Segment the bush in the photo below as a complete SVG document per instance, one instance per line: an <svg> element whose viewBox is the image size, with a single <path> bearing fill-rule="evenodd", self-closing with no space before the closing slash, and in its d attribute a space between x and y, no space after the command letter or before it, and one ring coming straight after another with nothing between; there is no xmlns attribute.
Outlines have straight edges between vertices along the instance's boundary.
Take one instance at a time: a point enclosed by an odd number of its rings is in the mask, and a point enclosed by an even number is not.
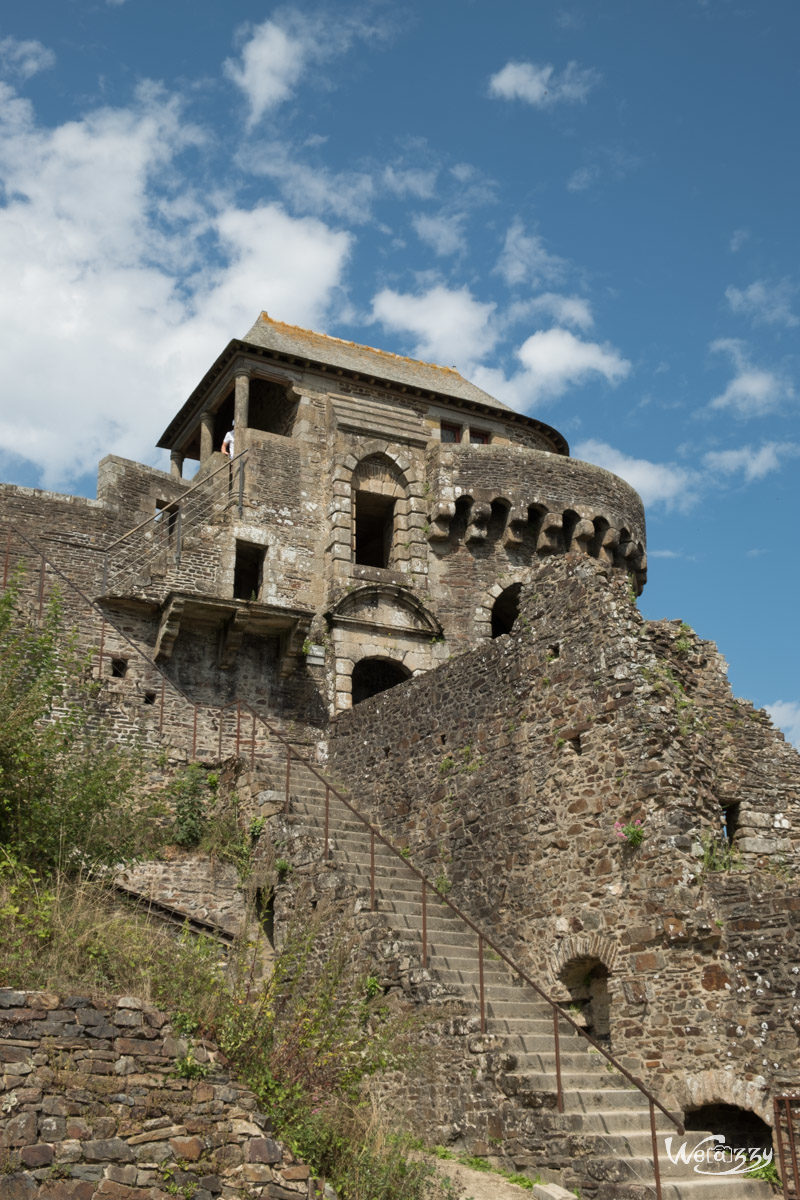
<svg viewBox="0 0 800 1200"><path fill-rule="evenodd" d="M133 797L140 775L136 754L113 743L95 703L99 684L88 677L87 664L76 652L75 639L64 630L59 596L52 596L39 622L24 613L17 581L0 596L0 842L17 860L45 873L59 869L78 870L101 863L110 865L134 854L141 844L147 815L136 808Z"/></svg>

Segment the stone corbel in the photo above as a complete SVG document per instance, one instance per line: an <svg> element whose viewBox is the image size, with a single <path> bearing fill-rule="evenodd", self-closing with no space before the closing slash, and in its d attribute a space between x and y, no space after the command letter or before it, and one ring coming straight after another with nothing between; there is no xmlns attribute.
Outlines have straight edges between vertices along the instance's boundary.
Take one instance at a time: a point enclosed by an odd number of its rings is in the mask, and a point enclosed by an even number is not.
<svg viewBox="0 0 800 1200"><path fill-rule="evenodd" d="M488 524L492 514L491 504L484 502L474 502L470 512L470 522L467 527L465 537L465 542L480 541L486 539L488 532Z"/></svg>
<svg viewBox="0 0 800 1200"><path fill-rule="evenodd" d="M604 534L599 548L598 557L599 561L611 563L613 565L616 549L619 543L619 531L613 528L609 528Z"/></svg>
<svg viewBox="0 0 800 1200"><path fill-rule="evenodd" d="M282 679L290 675L296 670L303 655L303 647L308 637L310 630L310 618L304 621L299 620L295 621L291 628L282 635L280 641L280 659L279 672Z"/></svg>
<svg viewBox="0 0 800 1200"><path fill-rule="evenodd" d="M572 545L577 546L583 553L590 554L591 543L595 535L595 531L593 522L587 519L583 518L578 523L573 531L572 538Z"/></svg>
<svg viewBox="0 0 800 1200"><path fill-rule="evenodd" d="M162 613L155 645L154 658L158 661L164 661L170 659L176 639L179 633L182 616L185 604L185 599L178 597L172 597Z"/></svg>
<svg viewBox="0 0 800 1200"><path fill-rule="evenodd" d="M543 555L559 553L563 550L563 518L561 514L546 513L542 521L537 544L537 553Z"/></svg>
<svg viewBox="0 0 800 1200"><path fill-rule="evenodd" d="M451 501L440 501L433 508L427 535L429 541L448 539L450 531L450 524L455 512L455 503Z"/></svg>
<svg viewBox="0 0 800 1200"><path fill-rule="evenodd" d="M223 670L228 670L233 666L237 658L246 629L248 615L247 610L242 608L237 610L224 627L221 633L218 650L218 665Z"/></svg>
<svg viewBox="0 0 800 1200"><path fill-rule="evenodd" d="M524 536L524 531L528 524L528 512L527 507L517 506L511 508L508 514L507 524L503 536L503 544L507 546L523 544Z"/></svg>

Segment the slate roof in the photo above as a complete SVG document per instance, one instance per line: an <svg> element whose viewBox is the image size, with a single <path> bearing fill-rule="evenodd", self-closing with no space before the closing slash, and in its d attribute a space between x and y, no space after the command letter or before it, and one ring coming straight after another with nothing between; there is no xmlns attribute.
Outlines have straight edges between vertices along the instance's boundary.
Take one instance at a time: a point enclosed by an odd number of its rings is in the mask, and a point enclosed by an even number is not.
<svg viewBox="0 0 800 1200"><path fill-rule="evenodd" d="M250 352L327 370L332 369L360 379L377 380L441 397L443 402L450 400L507 416L514 422L538 428L549 439L557 453L568 454L568 443L558 431L534 418L520 414L465 379L455 368L438 366L273 320L263 311L243 340L232 340L215 361L163 433L156 445L169 449L185 444L196 428L210 392L237 356Z"/></svg>
<svg viewBox="0 0 800 1200"><path fill-rule="evenodd" d="M431 364L276 321L263 311L243 340L251 344L301 358L407 386L479 404L507 413L513 410L464 378L455 368Z"/></svg>

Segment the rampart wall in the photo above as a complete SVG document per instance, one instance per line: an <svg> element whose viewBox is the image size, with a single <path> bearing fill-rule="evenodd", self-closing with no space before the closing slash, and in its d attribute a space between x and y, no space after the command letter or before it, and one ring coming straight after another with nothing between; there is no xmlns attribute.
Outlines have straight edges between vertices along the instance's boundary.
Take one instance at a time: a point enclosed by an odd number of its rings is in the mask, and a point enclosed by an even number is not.
<svg viewBox="0 0 800 1200"><path fill-rule="evenodd" d="M514 631L413 681L364 702L332 724L330 770L368 804L378 825L484 926L551 992L567 1003L577 998L571 981L598 965L607 969L612 1050L682 1108L715 1099L768 1114L767 1090L794 1081L797 1060L798 862L800 855L800 758L760 712L731 696L717 650L677 623L646 623L635 608L619 573L573 557L546 561L531 573ZM637 848L614 829L641 819L644 839ZM732 850L720 837L723 806L736 824Z"/></svg>

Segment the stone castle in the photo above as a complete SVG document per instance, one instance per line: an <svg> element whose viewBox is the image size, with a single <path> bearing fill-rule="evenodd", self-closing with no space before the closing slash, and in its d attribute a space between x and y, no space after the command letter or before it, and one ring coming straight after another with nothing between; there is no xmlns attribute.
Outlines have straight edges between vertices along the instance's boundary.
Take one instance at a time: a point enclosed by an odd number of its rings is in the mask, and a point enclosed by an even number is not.
<svg viewBox="0 0 800 1200"><path fill-rule="evenodd" d="M383 1097L427 1136L493 1155L519 1169L544 1167L590 1196L712 1196L689 1181L653 1179L654 1102L683 1126L765 1146L781 1127L800 1073L800 888L800 759L763 714L731 696L719 654L680 622L645 623L634 605L647 577L642 501L623 480L571 457L562 434L532 417L519 415L450 370L277 323L263 313L243 340L229 342L157 443L170 452L170 473L109 456L100 463L97 501L5 485L0 490L4 585L20 563L34 608L56 586L104 685L103 704L117 735L186 759L240 761L250 772L252 802L320 896L326 889L382 913L385 983L420 1001L465 989L480 1005L480 1021L436 1045L446 1077L399 1083ZM269 903L276 923L300 902L296 879L276 881ZM642 1132L629 1123L631 1076L652 1116ZM767 1195L763 1183L728 1180L727 1197ZM607 1055L628 1075L621 1091L600 1070ZM552 1027L565 1020L562 1051L535 1041ZM413 881L406 911L402 863ZM593 1037L597 1062L587 1057L584 1033Z"/></svg>

